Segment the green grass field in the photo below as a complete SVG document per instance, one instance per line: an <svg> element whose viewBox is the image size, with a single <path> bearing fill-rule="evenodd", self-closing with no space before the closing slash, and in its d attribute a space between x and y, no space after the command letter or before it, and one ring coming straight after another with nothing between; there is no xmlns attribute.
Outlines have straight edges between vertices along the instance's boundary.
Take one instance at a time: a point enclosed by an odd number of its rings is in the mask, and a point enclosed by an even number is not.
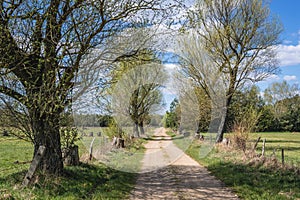
<svg viewBox="0 0 300 200"><path fill-rule="evenodd" d="M300 143L300 133L254 133L250 136L252 140L248 145L252 145L260 135L262 139L266 137L266 157L270 157L274 149L280 163L280 153L279 149L285 149L286 161L285 163L290 166L293 164L294 168L289 170L284 167L275 167L271 165L254 165L246 159L242 151L238 151L231 149L227 149L223 147L215 148L210 152L208 156L204 158L200 158L200 154L199 149L201 149L202 142L194 141L186 153L203 165L217 177L230 187L243 199L279 200L284 199L300 199L300 176L299 167L300 151L299 153ZM257 151L258 154L261 150L262 142L260 142Z"/></svg>
<svg viewBox="0 0 300 200"><path fill-rule="evenodd" d="M275 150L275 154L278 159L281 159L281 149L284 149L285 161L289 164L298 165L299 168L300 166L300 133L292 133L285 132L281 133L254 133L250 135L253 140L253 141L259 137L261 137L261 139L266 139L266 146L265 144L266 155L271 155ZM261 141L258 146L258 150L256 151L261 151L262 143Z"/></svg>
<svg viewBox="0 0 300 200"><path fill-rule="evenodd" d="M40 176L39 182L28 188L22 189L21 186L22 181L29 167L33 152L33 146L28 142L16 139L15 137L6 137L0 136L0 199L123 199L127 198L134 185L137 174L124 171L120 171L103 164L96 161L89 164L81 164L80 166L72 167L65 167L65 175L58 178L52 178L50 177L44 178ZM142 156L138 157L130 157L131 159L127 158L127 165L131 164L138 169ZM80 141L78 141L80 155L86 154L88 150L84 144ZM128 154L132 149L130 150L122 150L121 152ZM143 149L135 150L143 152Z"/></svg>

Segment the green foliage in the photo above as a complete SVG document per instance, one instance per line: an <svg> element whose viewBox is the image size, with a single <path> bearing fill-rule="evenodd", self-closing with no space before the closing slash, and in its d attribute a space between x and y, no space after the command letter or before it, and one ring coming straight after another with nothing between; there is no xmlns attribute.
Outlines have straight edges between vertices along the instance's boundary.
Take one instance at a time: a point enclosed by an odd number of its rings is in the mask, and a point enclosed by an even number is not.
<svg viewBox="0 0 300 200"><path fill-rule="evenodd" d="M299 120L300 112L300 97L298 93L299 89L299 85L290 85L285 81L281 83L278 82L274 83L268 87L265 91L264 96L266 103L263 109L261 121L259 125L262 129L260 130L275 131L289 131L293 132L300 131L300 118Z"/></svg>
<svg viewBox="0 0 300 200"><path fill-rule="evenodd" d="M77 141L80 140L79 132L77 128L71 127L62 127L60 130L61 142L62 148L67 148L67 149L74 146Z"/></svg>
<svg viewBox="0 0 300 200"><path fill-rule="evenodd" d="M114 119L112 119L109 124L108 128L107 128L103 130L105 135L109 137L111 140L114 136L118 137L122 137L126 135L125 134L121 127L120 127Z"/></svg>
<svg viewBox="0 0 300 200"><path fill-rule="evenodd" d="M262 109L264 104L264 100L260 97L259 90L257 86L253 86L250 88L244 88L246 89L240 91L236 91L235 95L233 96L232 101L229 107L228 113L228 117L226 121L227 125L227 128L226 126L228 132L233 131L231 130L240 128L239 129L243 128L244 129L246 128L247 130L241 130L239 131L246 132L250 132L255 128Z"/></svg>
<svg viewBox="0 0 300 200"><path fill-rule="evenodd" d="M238 120L234 122L233 131L232 129L233 135L233 145L235 145L238 149L242 149L244 152L246 149L246 144L249 138L249 134L254 131L255 128L257 123L260 116L260 113L255 108L251 107L247 109L249 110L245 110L245 112L243 116L239 118L236 119Z"/></svg>
<svg viewBox="0 0 300 200"><path fill-rule="evenodd" d="M170 111L167 111L163 118L163 126L166 128L170 128L176 130L177 130L180 124L180 105L178 99L175 98L171 103L170 106Z"/></svg>
<svg viewBox="0 0 300 200"><path fill-rule="evenodd" d="M149 49L142 49L135 52L134 54L126 56L122 56L116 60L110 73L108 76L111 79L108 84L103 90L104 98L107 98L106 106L108 110L120 112L130 117L131 123L135 125L134 134L137 137L144 133L143 129L145 124L150 123L150 115L159 110L163 102L163 95L160 89L165 79L165 73L160 64L161 62L153 50Z"/></svg>
<svg viewBox="0 0 300 200"><path fill-rule="evenodd" d="M98 122L100 127L109 127L109 125L113 119L113 117L108 115L98 115L97 118L98 118Z"/></svg>
<svg viewBox="0 0 300 200"><path fill-rule="evenodd" d="M261 115L258 121L257 128L258 131L263 132L277 131L280 130L280 126L278 121L274 115L272 106L268 105L264 105L261 111Z"/></svg>
<svg viewBox="0 0 300 200"><path fill-rule="evenodd" d="M197 133L203 132L207 132L209 128L209 125L211 121L211 118L209 117L211 114L211 100L208 96L204 89L200 87L196 87L194 90L197 98L199 108L198 125Z"/></svg>

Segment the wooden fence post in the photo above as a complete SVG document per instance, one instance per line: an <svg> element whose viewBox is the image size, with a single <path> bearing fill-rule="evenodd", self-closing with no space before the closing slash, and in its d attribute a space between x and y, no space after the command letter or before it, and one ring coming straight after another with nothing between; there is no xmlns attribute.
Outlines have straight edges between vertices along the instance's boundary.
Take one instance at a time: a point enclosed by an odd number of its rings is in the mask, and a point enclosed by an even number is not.
<svg viewBox="0 0 300 200"><path fill-rule="evenodd" d="M260 136L255 143L253 147L253 151L255 151L258 144L261 138Z"/></svg>
<svg viewBox="0 0 300 200"><path fill-rule="evenodd" d="M22 183L23 187L29 186L28 185L30 182L34 174L35 173L38 166L45 153L46 147L44 146L40 146L37 152L34 157L33 161L32 161L29 169L25 176L23 181Z"/></svg>
<svg viewBox="0 0 300 200"><path fill-rule="evenodd" d="M93 150L93 145L95 138L96 137L94 137L90 145L89 158L90 162L92 160L93 154L92 156Z"/></svg>
<svg viewBox="0 0 300 200"><path fill-rule="evenodd" d="M262 156L264 156L265 152L265 145L266 139L263 140L262 152Z"/></svg>
<svg viewBox="0 0 300 200"><path fill-rule="evenodd" d="M281 149L282 161L282 165L284 165L284 149Z"/></svg>

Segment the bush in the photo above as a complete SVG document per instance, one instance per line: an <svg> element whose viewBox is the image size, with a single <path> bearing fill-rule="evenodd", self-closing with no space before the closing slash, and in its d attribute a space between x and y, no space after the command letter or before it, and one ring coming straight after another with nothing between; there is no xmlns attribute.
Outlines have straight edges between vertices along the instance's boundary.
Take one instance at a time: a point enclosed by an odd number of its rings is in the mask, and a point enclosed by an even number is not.
<svg viewBox="0 0 300 200"><path fill-rule="evenodd" d="M246 149L246 144L249 138L249 134L255 129L257 122L260 116L260 113L256 110L253 108L251 107L247 109L247 110L243 115L243 116L236 120L233 126L233 131L232 129L233 135L233 145L237 148L243 150L245 153Z"/></svg>
<svg viewBox="0 0 300 200"><path fill-rule="evenodd" d="M119 127L117 123L116 123L114 119L112 119L109 124L109 127L108 128L104 130L105 135L106 135L111 139L116 136L116 137L120 137L121 138L125 136L125 134L122 129L122 128Z"/></svg>
<svg viewBox="0 0 300 200"><path fill-rule="evenodd" d="M79 133L78 129L77 128L69 127L62 127L60 130L61 140L62 148L70 148L75 146L75 142L79 140L80 140Z"/></svg>
<svg viewBox="0 0 300 200"><path fill-rule="evenodd" d="M78 146L74 143L79 140L79 133L77 129L77 128L68 127L64 127L60 129L61 140L62 148L62 152L65 166L66 165L71 165L75 166L79 164L79 157Z"/></svg>

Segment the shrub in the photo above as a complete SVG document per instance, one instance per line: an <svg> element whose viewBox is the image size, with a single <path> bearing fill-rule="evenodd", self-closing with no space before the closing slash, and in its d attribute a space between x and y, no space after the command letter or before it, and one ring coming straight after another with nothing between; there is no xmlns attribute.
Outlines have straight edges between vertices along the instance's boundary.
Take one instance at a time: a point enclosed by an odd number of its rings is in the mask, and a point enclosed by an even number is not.
<svg viewBox="0 0 300 200"><path fill-rule="evenodd" d="M250 106L244 113L242 117L238 118L235 122L233 126L233 131L232 129L233 135L233 145L237 148L243 150L245 153L246 149L246 144L249 138L249 134L255 129L257 122L260 116L260 112L259 112L255 109L251 107Z"/></svg>

